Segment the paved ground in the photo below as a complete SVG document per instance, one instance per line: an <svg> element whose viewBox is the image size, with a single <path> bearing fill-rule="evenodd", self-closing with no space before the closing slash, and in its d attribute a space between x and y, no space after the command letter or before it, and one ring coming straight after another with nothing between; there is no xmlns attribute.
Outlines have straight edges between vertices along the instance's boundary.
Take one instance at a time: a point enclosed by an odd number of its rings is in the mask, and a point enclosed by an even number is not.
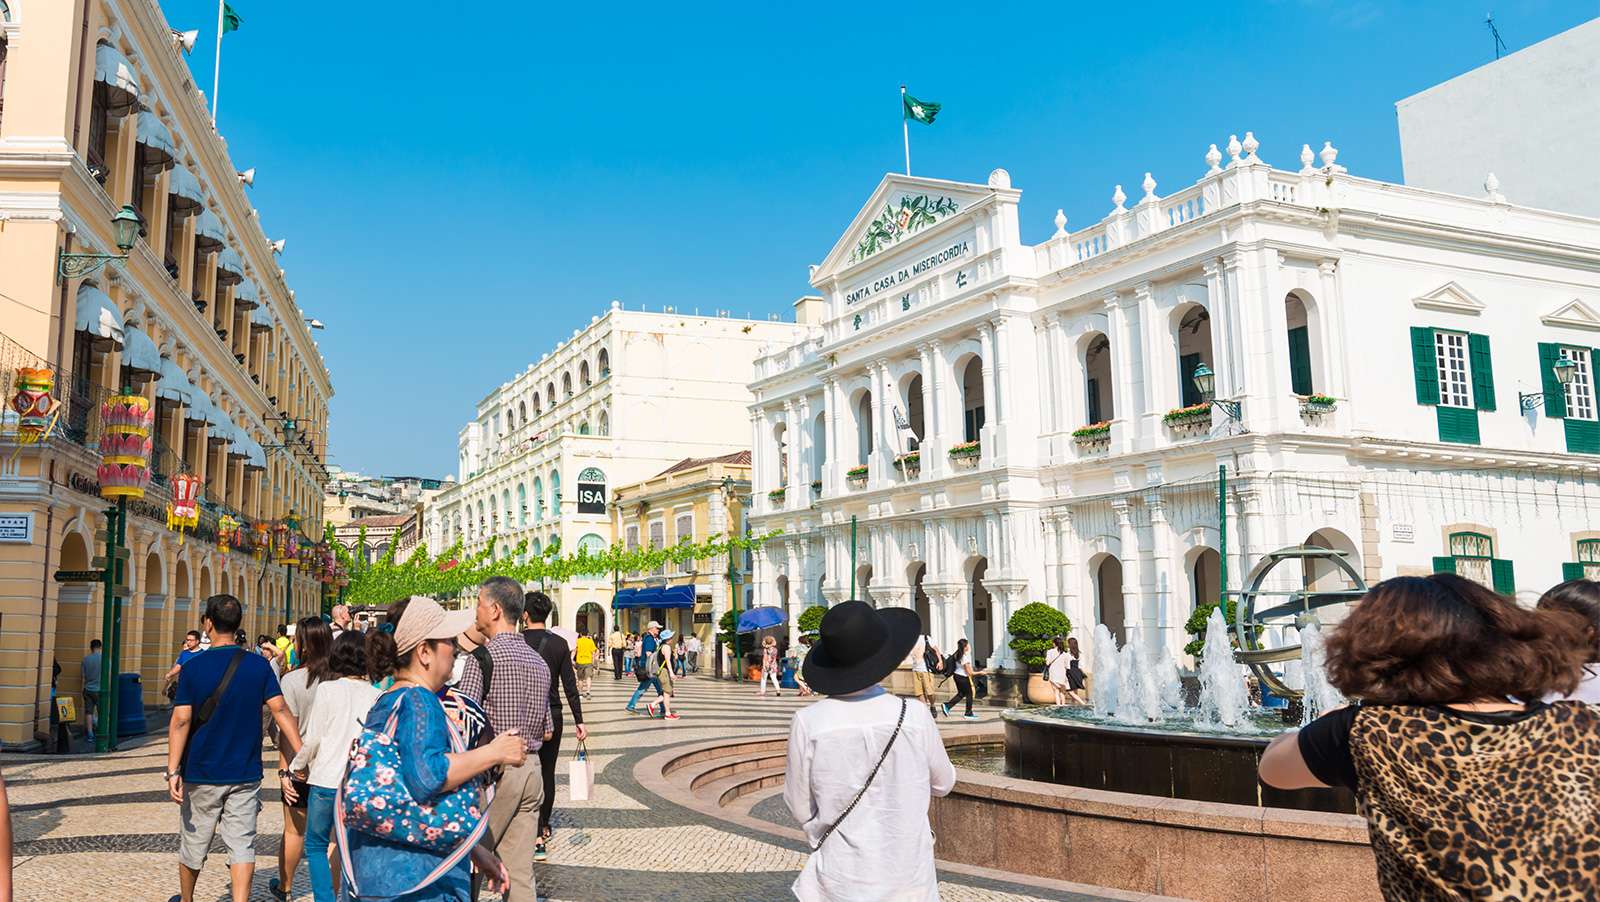
<svg viewBox="0 0 1600 902"><path fill-rule="evenodd" d="M581 803L566 802L565 765L573 739L568 726L550 862L537 868L541 896L556 900L777 900L791 897L787 889L805 860L802 845L769 835L752 836L666 801L633 779L633 766L644 757L671 745L785 730L792 712L807 701L792 697L757 699L749 688L695 677L679 681L680 720L672 722L629 715L621 709L634 683L613 683L609 677L597 681L586 709L591 754L599 769L594 799ZM153 737L142 745L104 758L0 756L10 794L16 837L17 900L165 901L175 890L177 809L165 796L159 775L165 761L165 737ZM941 890L946 900L1018 900L1060 897L1008 882L948 874ZM263 794L255 900L268 900L266 878L276 872L281 812L275 790ZM226 901L226 873L215 854L202 877L198 900ZM781 803L768 798L755 809L777 822L790 823ZM296 900L310 900L303 865L295 882ZM995 720L997 709L980 709L985 720Z"/></svg>

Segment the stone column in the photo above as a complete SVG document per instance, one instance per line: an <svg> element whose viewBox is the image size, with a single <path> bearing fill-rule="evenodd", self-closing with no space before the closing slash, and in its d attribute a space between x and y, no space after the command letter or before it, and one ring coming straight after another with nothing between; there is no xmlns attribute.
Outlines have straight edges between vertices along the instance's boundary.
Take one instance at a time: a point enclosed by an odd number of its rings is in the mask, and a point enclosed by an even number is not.
<svg viewBox="0 0 1600 902"><path fill-rule="evenodd" d="M871 402L869 420L864 426L872 435L872 452L867 456L869 486L878 487L887 479L885 462L884 445L881 425L884 415L884 387L874 364L869 364L867 368Z"/></svg>
<svg viewBox="0 0 1600 902"><path fill-rule="evenodd" d="M1114 293L1107 295L1104 304L1109 322L1113 387L1113 423L1111 437L1114 452L1125 452L1131 450L1140 433L1140 418L1143 408L1137 393L1135 379L1135 361L1141 356L1135 331L1119 296Z"/></svg>
<svg viewBox="0 0 1600 902"><path fill-rule="evenodd" d="M1166 515L1163 501L1158 495L1150 502L1151 522L1151 551L1153 595L1145 602L1146 620L1146 637L1150 649L1155 650L1171 642L1173 589L1172 583L1177 570L1171 558L1171 527ZM1175 658L1178 650L1172 649Z"/></svg>
<svg viewBox="0 0 1600 902"><path fill-rule="evenodd" d="M933 340L928 345L929 368L924 372L925 398L931 398L932 404L924 410L928 424L926 450L922 457L923 471L935 479L945 473L948 465L947 453L951 443L952 429L948 411L949 379L949 363L939 340Z"/></svg>
<svg viewBox="0 0 1600 902"><path fill-rule="evenodd" d="M1112 501L1112 509L1116 519L1121 550L1120 561L1122 568L1123 622L1125 630L1137 622L1135 618L1143 600L1139 597L1142 590L1144 569L1140 564L1140 551L1137 530L1133 524L1128 499L1124 497Z"/></svg>
<svg viewBox="0 0 1600 902"><path fill-rule="evenodd" d="M989 322L983 322L978 325L981 361L981 375L986 423L979 432L982 453L981 462L992 463L997 453L993 436L997 431L997 423L987 422L997 410L995 371L995 349L996 345L993 327ZM965 413L964 408L960 413L964 419Z"/></svg>
<svg viewBox="0 0 1600 902"><path fill-rule="evenodd" d="M791 440L791 455L798 459L795 470L799 479L795 481L794 496L790 501L802 509L808 507L813 497L810 483L822 477L812 464L816 456L815 439L812 428L810 398L804 395L797 399L795 406L797 425L796 437Z"/></svg>
<svg viewBox="0 0 1600 902"><path fill-rule="evenodd" d="M801 474L801 446L800 423L795 402L791 400L784 403L785 444L787 452L787 460L778 462L787 468L785 475L787 490L783 508L792 510L798 499L809 493L809 488L802 485Z"/></svg>
<svg viewBox="0 0 1600 902"><path fill-rule="evenodd" d="M764 511L768 509L762 502L766 492L775 486L769 485L764 468L766 455L764 444L765 420L763 412L759 409L753 409L750 414L751 424L751 440L752 506L758 511ZM469 522L471 519L471 508L469 500Z"/></svg>
<svg viewBox="0 0 1600 902"><path fill-rule="evenodd" d="M839 447L840 399L837 378L828 375L823 382L823 393L825 413L825 459L822 471L818 478L822 480L824 494L830 496L837 494L842 486L842 473L844 469L840 464Z"/></svg>
<svg viewBox="0 0 1600 902"><path fill-rule="evenodd" d="M919 448L930 449L934 436L937 417L936 403L934 398L932 376L932 350L928 343L917 344L919 369L921 376L920 388L923 413L923 433L919 443ZM927 469L931 463L928 454L924 453L921 460L922 469Z"/></svg>

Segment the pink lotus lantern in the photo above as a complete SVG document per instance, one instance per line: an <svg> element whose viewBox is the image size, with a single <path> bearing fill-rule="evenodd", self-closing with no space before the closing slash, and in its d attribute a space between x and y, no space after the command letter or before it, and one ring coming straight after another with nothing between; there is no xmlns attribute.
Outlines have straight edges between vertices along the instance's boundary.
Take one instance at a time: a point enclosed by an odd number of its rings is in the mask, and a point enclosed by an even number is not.
<svg viewBox="0 0 1600 902"><path fill-rule="evenodd" d="M102 461L97 472L102 497L141 499L150 480L149 463L153 450L151 435L154 424L154 415L146 398L136 395L116 395L107 399L101 407L103 429L99 445Z"/></svg>

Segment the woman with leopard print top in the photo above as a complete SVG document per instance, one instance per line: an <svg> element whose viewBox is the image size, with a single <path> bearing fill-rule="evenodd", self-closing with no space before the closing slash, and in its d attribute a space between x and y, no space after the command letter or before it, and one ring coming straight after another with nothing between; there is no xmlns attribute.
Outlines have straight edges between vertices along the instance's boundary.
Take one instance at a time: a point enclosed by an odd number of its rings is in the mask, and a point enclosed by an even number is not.
<svg viewBox="0 0 1600 902"><path fill-rule="evenodd" d="M1583 621L1566 610L1523 610L1514 601L1453 574L1388 579L1371 590L1327 639L1329 682L1359 704L1331 712L1301 729L1280 735L1268 747L1259 765L1262 782L1285 789L1343 786L1352 790L1369 825L1380 887L1387 900L1517 899L1572 900L1600 898L1600 709L1574 701L1543 702L1548 693L1571 694L1593 649L1585 645Z"/></svg>

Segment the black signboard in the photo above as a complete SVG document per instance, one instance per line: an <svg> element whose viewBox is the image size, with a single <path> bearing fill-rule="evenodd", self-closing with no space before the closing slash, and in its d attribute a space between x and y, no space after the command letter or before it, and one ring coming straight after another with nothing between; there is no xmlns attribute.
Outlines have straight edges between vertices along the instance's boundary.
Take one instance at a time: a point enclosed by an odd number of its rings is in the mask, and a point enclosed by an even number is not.
<svg viewBox="0 0 1600 902"><path fill-rule="evenodd" d="M581 482L577 483L578 514L602 514L606 512L606 486L602 483L588 483Z"/></svg>
<svg viewBox="0 0 1600 902"><path fill-rule="evenodd" d="M92 583L102 581L105 576L103 570L58 570L54 576L56 582L71 583Z"/></svg>

